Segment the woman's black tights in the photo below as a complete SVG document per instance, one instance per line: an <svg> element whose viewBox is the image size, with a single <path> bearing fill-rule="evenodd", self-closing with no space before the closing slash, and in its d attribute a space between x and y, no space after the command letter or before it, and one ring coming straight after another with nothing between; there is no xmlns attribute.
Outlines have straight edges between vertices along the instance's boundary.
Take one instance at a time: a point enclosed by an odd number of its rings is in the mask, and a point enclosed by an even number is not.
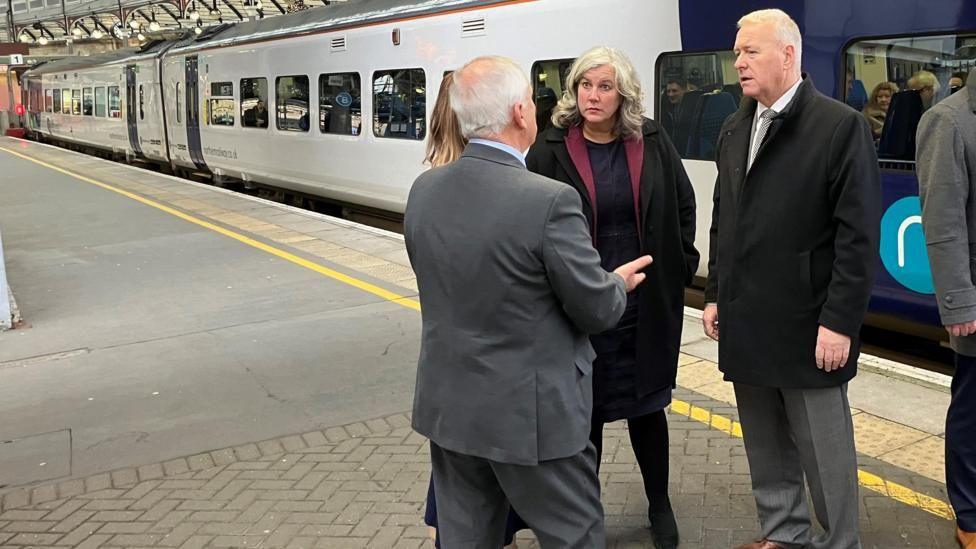
<svg viewBox="0 0 976 549"><path fill-rule="evenodd" d="M669 448L668 425L665 411L661 410L645 415L628 419L628 430L631 442L642 475L644 487L649 503L651 513L670 509L670 502L667 495L669 475ZM598 457L597 466L599 471L600 461L602 457L603 423L594 422L591 427L590 440L596 446Z"/></svg>

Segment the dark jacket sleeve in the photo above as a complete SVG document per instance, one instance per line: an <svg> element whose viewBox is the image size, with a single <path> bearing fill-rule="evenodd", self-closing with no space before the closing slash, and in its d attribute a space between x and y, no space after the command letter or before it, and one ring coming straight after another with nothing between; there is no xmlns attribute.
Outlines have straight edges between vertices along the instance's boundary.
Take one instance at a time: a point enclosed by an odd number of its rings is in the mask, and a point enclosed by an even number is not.
<svg viewBox="0 0 976 549"><path fill-rule="evenodd" d="M826 299L819 318L820 325L853 338L858 335L868 304L877 266L880 232L881 187L880 174L871 131L867 122L862 116L852 112L839 122L829 143L828 158L829 195L833 205L833 218L836 228L833 268Z"/></svg>
<svg viewBox="0 0 976 549"><path fill-rule="evenodd" d="M662 138L662 149L661 153L666 162L670 163L675 180L678 212L683 253L685 262L686 276L684 282L685 286L691 285L698 268L700 257L699 251L695 247L696 219L696 199L693 187L685 170L680 156L670 140L663 131L659 133Z"/></svg>
<svg viewBox="0 0 976 549"><path fill-rule="evenodd" d="M716 157L715 161L718 172L714 186L713 195L713 204L709 234L709 250L707 274L704 296L704 300L706 304L718 302L719 277L718 266L718 260L720 205L721 171L722 167L720 154L723 146L723 140L726 133L724 124L716 145Z"/></svg>
<svg viewBox="0 0 976 549"><path fill-rule="evenodd" d="M606 272L601 266L599 255L592 245L578 193L570 186L560 186L550 206L542 246L543 260L550 283L564 310L575 325L582 331L589 334L599 333L615 326L623 314L627 302L625 282L620 275Z"/></svg>

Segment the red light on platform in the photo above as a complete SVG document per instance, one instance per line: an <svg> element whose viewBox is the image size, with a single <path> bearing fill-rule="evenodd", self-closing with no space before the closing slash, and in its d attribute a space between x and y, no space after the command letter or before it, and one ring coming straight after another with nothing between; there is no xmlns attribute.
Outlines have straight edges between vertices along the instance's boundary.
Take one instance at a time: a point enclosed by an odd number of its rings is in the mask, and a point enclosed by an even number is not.
<svg viewBox="0 0 976 549"><path fill-rule="evenodd" d="M23 104L17 104L15 107L15 113L19 116L23 116L26 112L25 108Z"/></svg>

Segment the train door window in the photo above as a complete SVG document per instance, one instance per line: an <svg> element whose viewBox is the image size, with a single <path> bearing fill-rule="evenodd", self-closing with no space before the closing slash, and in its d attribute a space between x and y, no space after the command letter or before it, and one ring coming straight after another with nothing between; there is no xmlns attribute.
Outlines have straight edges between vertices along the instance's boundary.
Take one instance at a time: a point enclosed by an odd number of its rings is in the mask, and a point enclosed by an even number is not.
<svg viewBox="0 0 976 549"><path fill-rule="evenodd" d="M269 112L267 107L268 99L268 86L266 78L245 78L240 81L242 127L253 128L267 128L269 121Z"/></svg>
<svg viewBox="0 0 976 549"><path fill-rule="evenodd" d="M182 121L183 102L182 89L182 83L178 81L175 85L175 115L176 123L181 125Z"/></svg>
<svg viewBox="0 0 976 549"><path fill-rule="evenodd" d="M45 111L49 113L53 112L53 92L50 88L45 91Z"/></svg>
<svg viewBox="0 0 976 549"><path fill-rule="evenodd" d="M373 72L373 103L374 135L378 137L422 140L426 135L426 83L425 74L422 69L396 69Z"/></svg>
<svg viewBox="0 0 976 549"><path fill-rule="evenodd" d="M145 101L144 86L140 84L138 89L139 101L139 116L140 120L145 120L145 109L144 111Z"/></svg>
<svg viewBox="0 0 976 549"><path fill-rule="evenodd" d="M80 89L76 89L72 91L71 114L76 115L81 115L82 113L81 102L82 104L82 93Z"/></svg>
<svg viewBox="0 0 976 549"><path fill-rule="evenodd" d="M682 158L700 160L714 160L716 147L721 128L726 118L737 110L742 97L742 91L738 81L738 74L734 66L735 56L731 50L687 54L678 52L662 54L658 59L657 89L655 89L656 119L665 129Z"/></svg>
<svg viewBox="0 0 976 549"><path fill-rule="evenodd" d="M52 104L54 113L60 113L62 109L61 104L61 89L52 89Z"/></svg>
<svg viewBox="0 0 976 549"><path fill-rule="evenodd" d="M95 117L105 117L107 112L106 105L106 87L98 87L94 89L95 112Z"/></svg>
<svg viewBox="0 0 976 549"><path fill-rule="evenodd" d="M72 90L68 89L62 89L62 113L68 115L72 113L71 107L72 99Z"/></svg>
<svg viewBox="0 0 976 549"><path fill-rule="evenodd" d="M92 116L94 112L94 97L92 88L83 88L83 115L88 116Z"/></svg>
<svg viewBox="0 0 976 549"><path fill-rule="evenodd" d="M359 135L361 128L361 81L359 73L320 74L319 83L320 106L319 117L319 125L321 133L329 133L349 135Z"/></svg>
<svg viewBox="0 0 976 549"><path fill-rule="evenodd" d="M537 127L540 132L551 126L551 115L558 101L562 96L566 78L572 65L573 59L564 58L551 60L538 61L533 64L531 72L533 95L537 110Z"/></svg>
<svg viewBox="0 0 976 549"><path fill-rule="evenodd" d="M234 126L236 109L233 94L233 82L215 82L211 84L211 97L209 101L209 110L210 114L209 121L210 125L229 126Z"/></svg>
<svg viewBox="0 0 976 549"><path fill-rule="evenodd" d="M121 118L121 111L120 88L117 86L110 86L108 89L108 114L110 118Z"/></svg>
<svg viewBox="0 0 976 549"><path fill-rule="evenodd" d="M882 168L909 171L914 169L917 126L923 112L961 88L968 74L976 65L976 33L927 36L913 36L863 40L851 44L844 53L844 74L840 82L843 100L853 108L862 112L870 124Z"/></svg>
<svg viewBox="0 0 976 549"><path fill-rule="evenodd" d="M307 76L288 76L276 78L276 98L277 128L284 131L307 132L309 128L309 80Z"/></svg>

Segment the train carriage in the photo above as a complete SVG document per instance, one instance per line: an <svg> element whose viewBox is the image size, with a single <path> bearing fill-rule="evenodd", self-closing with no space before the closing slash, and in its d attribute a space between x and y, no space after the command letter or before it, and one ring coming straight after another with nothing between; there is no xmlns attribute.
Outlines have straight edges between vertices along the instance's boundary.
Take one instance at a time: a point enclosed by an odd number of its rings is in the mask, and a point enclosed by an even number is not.
<svg viewBox="0 0 976 549"><path fill-rule="evenodd" d="M976 2L965 0L792 0L721 2L706 0L362 0L263 20L211 28L200 35L143 49L46 64L26 73L30 97L44 96L45 110L32 117L32 130L44 137L152 159L177 171L210 173L216 181L231 179L295 191L357 206L402 212L411 181L421 172L428 119L443 75L476 55L497 54L513 57L530 73L539 110L546 113L562 93L562 82L573 57L594 44L607 44L629 53L643 80L647 112L665 125L684 161L699 199L697 247L706 253L715 173L713 149L722 120L737 108L741 93L731 51L738 17L754 9L778 6L798 20L804 40L803 66L820 91L862 111L874 86L890 81L906 92L892 106L878 144L883 179L885 211L879 277L872 296L870 322L932 337L941 337L918 213L913 127L924 108L949 94L951 76L976 64ZM100 117L95 90L93 115L87 115L85 89L120 88L117 115ZM939 85L923 101L905 89L920 70L933 74ZM75 90L80 90L81 114L74 108ZM71 89L67 108L63 100L66 88ZM704 260L697 275L706 275ZM913 106L900 108L901 98Z"/></svg>

